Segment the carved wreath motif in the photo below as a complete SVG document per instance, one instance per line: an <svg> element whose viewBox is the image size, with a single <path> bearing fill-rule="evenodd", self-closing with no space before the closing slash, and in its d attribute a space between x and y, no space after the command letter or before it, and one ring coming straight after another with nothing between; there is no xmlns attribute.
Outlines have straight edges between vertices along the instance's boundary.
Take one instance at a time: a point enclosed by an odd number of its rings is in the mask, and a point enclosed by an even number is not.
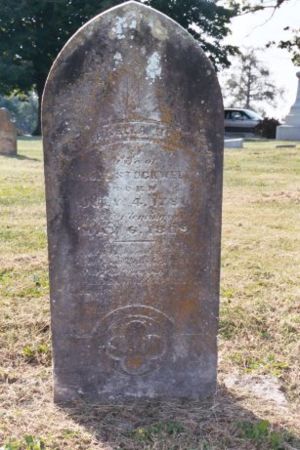
<svg viewBox="0 0 300 450"><path fill-rule="evenodd" d="M109 314L106 318L108 326L105 349L107 356L116 362L116 368L130 375L142 375L152 371L158 367L167 351L169 346L169 340L172 322L165 314L154 308L140 305L135 305L118 309Z"/></svg>

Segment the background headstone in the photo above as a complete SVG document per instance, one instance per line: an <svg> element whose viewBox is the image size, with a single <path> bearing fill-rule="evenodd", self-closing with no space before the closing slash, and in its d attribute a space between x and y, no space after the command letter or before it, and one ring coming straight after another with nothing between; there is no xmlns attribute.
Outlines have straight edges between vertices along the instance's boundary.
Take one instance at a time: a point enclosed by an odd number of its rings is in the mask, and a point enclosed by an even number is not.
<svg viewBox="0 0 300 450"><path fill-rule="evenodd" d="M0 154L5 155L16 155L17 151L17 133L15 125L11 120L9 112L6 108L0 108Z"/></svg>
<svg viewBox="0 0 300 450"><path fill-rule="evenodd" d="M300 71L295 74L298 79L298 88L295 102L292 107L288 115L285 119L284 124L277 127L276 132L276 140L288 140L292 141L296 140L300 140Z"/></svg>
<svg viewBox="0 0 300 450"><path fill-rule="evenodd" d="M78 31L61 52L50 73L43 99L43 124L49 247L55 387L55 400L63 402L78 398L102 402L141 398L204 398L214 394L216 383L217 351L216 344L219 289L222 171L224 115L220 89L212 66L198 45L187 32L169 18L142 4L131 1L98 16Z"/></svg>
<svg viewBox="0 0 300 450"><path fill-rule="evenodd" d="M224 147L227 148L243 148L244 146L244 139L242 138L237 138L231 139L233 138L226 138L228 139L224 139Z"/></svg>

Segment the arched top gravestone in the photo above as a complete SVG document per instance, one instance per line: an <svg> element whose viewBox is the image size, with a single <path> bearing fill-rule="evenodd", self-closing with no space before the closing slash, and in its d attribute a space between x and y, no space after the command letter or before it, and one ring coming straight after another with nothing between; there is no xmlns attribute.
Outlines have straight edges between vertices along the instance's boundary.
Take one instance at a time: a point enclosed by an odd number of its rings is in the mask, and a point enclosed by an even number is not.
<svg viewBox="0 0 300 450"><path fill-rule="evenodd" d="M95 401L109 401L141 398L204 398L213 394L216 382L217 353L216 348L219 284L223 134L223 109L220 89L212 66L198 45L186 31L169 18L142 4L130 1L97 16L78 31L60 53L49 75L43 99L43 121L54 359L55 397L56 401L66 401L81 397Z"/></svg>

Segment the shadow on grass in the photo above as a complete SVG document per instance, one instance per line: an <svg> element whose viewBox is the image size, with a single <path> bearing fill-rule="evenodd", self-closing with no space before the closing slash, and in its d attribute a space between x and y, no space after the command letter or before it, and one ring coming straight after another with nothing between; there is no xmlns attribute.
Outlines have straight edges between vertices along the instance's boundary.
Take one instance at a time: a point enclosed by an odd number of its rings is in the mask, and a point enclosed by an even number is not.
<svg viewBox="0 0 300 450"><path fill-rule="evenodd" d="M42 139L42 136L40 135L34 136L28 135L30 136L18 136L18 140L31 141L38 141Z"/></svg>
<svg viewBox="0 0 300 450"><path fill-rule="evenodd" d="M17 154L15 155L0 155L5 157L7 157L5 158L20 160L25 160L39 162L42 160L40 159L28 157L24 155Z"/></svg>
<svg viewBox="0 0 300 450"><path fill-rule="evenodd" d="M281 427L272 427L268 421L257 417L254 413L242 407L231 393L222 387L213 402L207 403L192 401L160 402L140 401L124 405L95 406L81 402L62 409L77 423L82 426L95 437L99 445L104 444L114 449L139 450L143 449L172 450L270 450L296 450L300 448L300 441L287 430Z"/></svg>

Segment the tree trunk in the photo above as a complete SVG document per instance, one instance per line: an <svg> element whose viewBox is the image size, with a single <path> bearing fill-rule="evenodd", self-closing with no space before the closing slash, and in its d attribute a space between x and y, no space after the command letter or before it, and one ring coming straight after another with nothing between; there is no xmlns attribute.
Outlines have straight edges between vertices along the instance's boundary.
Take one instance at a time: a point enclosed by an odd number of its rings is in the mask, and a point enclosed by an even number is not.
<svg viewBox="0 0 300 450"><path fill-rule="evenodd" d="M251 94L251 82L252 72L250 67L249 65L247 72L247 84L246 97L246 101L245 108L249 109L250 108Z"/></svg>

